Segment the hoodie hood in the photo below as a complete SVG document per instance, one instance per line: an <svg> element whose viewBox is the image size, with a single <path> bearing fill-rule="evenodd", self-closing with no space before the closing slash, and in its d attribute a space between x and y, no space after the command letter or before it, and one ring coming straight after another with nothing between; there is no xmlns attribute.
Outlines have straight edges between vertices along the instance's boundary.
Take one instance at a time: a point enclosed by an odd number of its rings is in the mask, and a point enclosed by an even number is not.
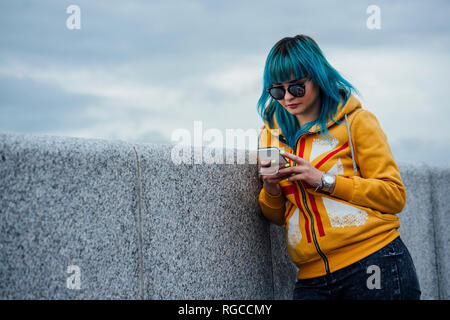
<svg viewBox="0 0 450 320"><path fill-rule="evenodd" d="M338 104L337 113L333 116L334 120L345 120L347 114L352 112L357 109L362 108L360 101L352 94L351 95L343 107L342 106L342 102ZM269 127L269 125L265 122L265 128L269 130L273 136L277 137L277 139L280 134L282 136L280 140L285 140L284 135L280 128L278 123L274 111L273 116L273 127ZM310 128L308 132L313 133L319 132L317 123ZM336 123L331 120L327 124L328 128Z"/></svg>
<svg viewBox="0 0 450 320"><path fill-rule="evenodd" d="M342 102L338 104L337 112L337 116L335 113L334 119L337 120L344 120L345 117L346 119L346 115L359 108L361 108L361 104L359 100L352 94L347 101L346 103L342 108ZM317 123L307 132L314 133L319 132ZM327 124L328 128L335 123L330 119Z"/></svg>

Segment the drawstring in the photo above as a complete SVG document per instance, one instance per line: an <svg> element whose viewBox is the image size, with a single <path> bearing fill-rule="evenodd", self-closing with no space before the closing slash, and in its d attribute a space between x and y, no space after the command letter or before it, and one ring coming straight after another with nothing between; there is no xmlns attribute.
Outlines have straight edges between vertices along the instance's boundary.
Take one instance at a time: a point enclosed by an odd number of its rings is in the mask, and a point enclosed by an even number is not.
<svg viewBox="0 0 450 320"><path fill-rule="evenodd" d="M348 121L347 114L345 114L345 116L347 127L349 141L351 150L353 165L353 169L356 174L358 172L357 167L355 162L354 155L353 147L351 137L350 131L350 127Z"/></svg>

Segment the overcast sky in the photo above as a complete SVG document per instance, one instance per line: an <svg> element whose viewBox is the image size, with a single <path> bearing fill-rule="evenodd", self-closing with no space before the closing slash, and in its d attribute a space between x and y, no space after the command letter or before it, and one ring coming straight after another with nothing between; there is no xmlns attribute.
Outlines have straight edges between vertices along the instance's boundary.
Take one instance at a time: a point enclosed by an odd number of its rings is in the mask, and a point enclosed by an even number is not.
<svg viewBox="0 0 450 320"><path fill-rule="evenodd" d="M387 136L397 161L450 164L450 134L448 130L450 111L448 100L450 77L450 1L264 1L211 1L179 1L43 0L35 1L1 0L0 8L0 132L11 132L125 140L132 142L170 142L173 131L182 127L193 132L194 120L202 121L203 130L217 128L225 133L226 129L257 129L263 124L256 111L256 103L261 93L264 62L271 47L282 37L307 34L316 40L331 64L360 91L362 106L375 114ZM81 11L80 29L67 29L67 6L77 4ZM380 7L381 29L370 30L365 23L370 15L366 11L370 4Z"/></svg>

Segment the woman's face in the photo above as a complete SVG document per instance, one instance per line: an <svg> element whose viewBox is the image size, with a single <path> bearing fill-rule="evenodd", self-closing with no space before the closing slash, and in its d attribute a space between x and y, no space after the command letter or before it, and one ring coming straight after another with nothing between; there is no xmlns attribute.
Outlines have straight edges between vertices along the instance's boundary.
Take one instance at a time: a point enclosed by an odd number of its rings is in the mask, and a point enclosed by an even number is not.
<svg viewBox="0 0 450 320"><path fill-rule="evenodd" d="M320 108L321 104L320 97L320 91L319 87L314 84L312 80L308 81L309 78L296 79L292 76L290 81L283 82L279 84L274 84L273 87L280 86L284 87L285 91L285 95L283 99L277 101L291 114L296 116L300 124L303 125L308 122L313 121L317 119L320 113ZM306 83L305 88L305 93L303 97L295 97L287 90L290 84L302 84Z"/></svg>

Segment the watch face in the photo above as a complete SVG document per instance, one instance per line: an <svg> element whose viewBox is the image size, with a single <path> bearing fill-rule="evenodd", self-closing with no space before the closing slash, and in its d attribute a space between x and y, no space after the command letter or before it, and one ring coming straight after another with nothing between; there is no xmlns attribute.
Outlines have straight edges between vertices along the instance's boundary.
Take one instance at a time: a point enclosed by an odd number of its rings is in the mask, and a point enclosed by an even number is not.
<svg viewBox="0 0 450 320"><path fill-rule="evenodd" d="M334 181L334 177L330 175L325 175L324 178L324 182L329 185L333 183Z"/></svg>

